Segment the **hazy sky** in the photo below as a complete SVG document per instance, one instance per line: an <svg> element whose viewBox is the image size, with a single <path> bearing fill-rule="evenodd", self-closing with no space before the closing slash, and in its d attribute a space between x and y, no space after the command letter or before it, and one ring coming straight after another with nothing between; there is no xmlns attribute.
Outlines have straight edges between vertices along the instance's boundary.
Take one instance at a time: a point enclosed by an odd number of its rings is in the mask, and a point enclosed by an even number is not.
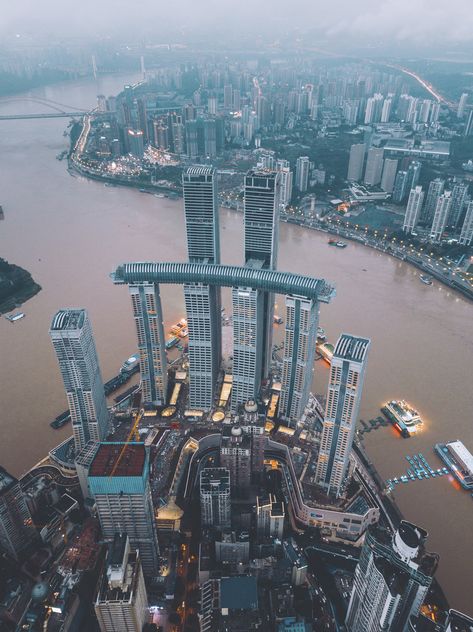
<svg viewBox="0 0 473 632"><path fill-rule="evenodd" d="M8 34L28 32L32 34L77 35L95 34L154 32L160 38L172 37L180 31L187 32L207 30L211 33L231 30L237 36L239 31L261 32L263 36L279 36L292 29L317 32L332 39L343 47L345 38L362 39L379 42L388 37L389 41L428 43L467 43L473 40L473 0L173 0L75 0L2 0L0 11L0 30Z"/></svg>

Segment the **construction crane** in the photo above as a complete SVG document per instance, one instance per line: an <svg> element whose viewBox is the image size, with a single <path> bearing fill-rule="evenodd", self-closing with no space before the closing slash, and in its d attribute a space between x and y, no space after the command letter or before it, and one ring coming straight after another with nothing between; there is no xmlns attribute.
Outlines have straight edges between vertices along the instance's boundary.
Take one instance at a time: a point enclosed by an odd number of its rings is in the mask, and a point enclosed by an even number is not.
<svg viewBox="0 0 473 632"><path fill-rule="evenodd" d="M125 453L128 446L132 439L139 442L140 438L139 434L138 429L139 424L145 412L143 408L136 413L135 418L131 430L113 467L109 477L113 477Z"/></svg>

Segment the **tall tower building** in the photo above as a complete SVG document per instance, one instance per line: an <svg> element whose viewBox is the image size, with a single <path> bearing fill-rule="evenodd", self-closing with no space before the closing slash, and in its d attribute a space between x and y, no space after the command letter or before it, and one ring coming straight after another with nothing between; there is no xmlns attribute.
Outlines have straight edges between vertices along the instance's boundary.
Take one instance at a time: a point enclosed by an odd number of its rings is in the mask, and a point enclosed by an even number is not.
<svg viewBox="0 0 473 632"><path fill-rule="evenodd" d="M189 336L189 402L191 407L204 410L210 410L213 403L213 397L221 360L221 309L220 288L199 283L185 285L184 290ZM207 166L196 166L187 168L182 177L189 262L220 264L219 221L217 194L216 170Z"/></svg>
<svg viewBox="0 0 473 632"><path fill-rule="evenodd" d="M414 230L420 217L422 207L424 198L424 193L421 186L417 186L410 191L410 192L403 224L403 232L410 234Z"/></svg>
<svg viewBox="0 0 473 632"><path fill-rule="evenodd" d="M450 212L447 222L447 225L455 229L459 224L468 194L468 185L462 182L458 182L453 186L451 198L452 197Z"/></svg>
<svg viewBox="0 0 473 632"><path fill-rule="evenodd" d="M117 533L109 550L105 566L99 579L94 607L101 632L142 632L144 624L148 622L149 614L147 596L139 551L130 549L130 542L127 535Z"/></svg>
<svg viewBox="0 0 473 632"><path fill-rule="evenodd" d="M57 312L53 318L49 332L58 361L66 392L69 410L71 415L75 449L76 455L82 450L89 440L101 441L106 437L108 430L108 414L101 374L91 326L87 313L85 309L62 309Z"/></svg>
<svg viewBox="0 0 473 632"><path fill-rule="evenodd" d="M276 169L280 174L280 199L281 209L284 209L290 202L292 197L293 179L293 173L290 168L290 164L288 160L281 159L277 161Z"/></svg>
<svg viewBox="0 0 473 632"><path fill-rule="evenodd" d="M408 183L408 173L404 170L400 170L397 174L395 179L393 192L392 196L393 202L400 204L405 200L408 191L407 187Z"/></svg>
<svg viewBox="0 0 473 632"><path fill-rule="evenodd" d="M140 370L142 385L142 404L165 405L167 393L167 362L161 302L158 284L145 283L130 285L129 289L132 301L133 316L137 333L138 349L140 357Z"/></svg>
<svg viewBox="0 0 473 632"><path fill-rule="evenodd" d="M368 152L364 181L368 186L374 186L380 184L383 166L383 156L384 152L383 148L379 148L371 147Z"/></svg>
<svg viewBox="0 0 473 632"><path fill-rule="evenodd" d="M320 448L316 472L316 482L327 491L329 495L339 496L342 491L349 463L349 458L352 446L361 398L366 367L368 350L370 345L370 340L353 336L343 333L338 340L334 352L331 364L326 407Z"/></svg>
<svg viewBox="0 0 473 632"><path fill-rule="evenodd" d="M446 227L452 201L451 192L447 190L443 195L439 196L436 207L429 237L432 242L440 242Z"/></svg>
<svg viewBox="0 0 473 632"><path fill-rule="evenodd" d="M468 93L463 93L460 98L458 107L457 112L457 117L458 119L462 119L464 117L465 109L467 103L468 97Z"/></svg>
<svg viewBox="0 0 473 632"><path fill-rule="evenodd" d="M468 205L459 240L460 245L470 246L472 244L473 236L473 201L470 201Z"/></svg>
<svg viewBox="0 0 473 632"><path fill-rule="evenodd" d="M437 178L430 182L425 202L425 205L422 214L422 220L428 224L432 221L436 208L438 199L442 194L444 190L445 183L441 178Z"/></svg>
<svg viewBox="0 0 473 632"><path fill-rule="evenodd" d="M471 109L468 115L468 118L466 123L465 126L463 134L465 136L469 136L473 135L473 109Z"/></svg>
<svg viewBox="0 0 473 632"><path fill-rule="evenodd" d="M127 534L132 548L139 549L144 574L150 577L156 577L159 572L159 551L154 509L149 478L149 452L142 443L120 443L101 443L89 469L89 488L95 500L103 537L106 541L113 543L116 533Z"/></svg>
<svg viewBox="0 0 473 632"><path fill-rule="evenodd" d="M282 541L284 526L284 520L285 514L283 502L277 500L273 494L262 496L257 496L256 503L257 533L260 538L276 538Z"/></svg>
<svg viewBox="0 0 473 632"><path fill-rule="evenodd" d="M381 189L388 193L392 193L394 186L395 179L398 165L398 159L393 159L387 158L384 160L384 164L381 181Z"/></svg>
<svg viewBox="0 0 473 632"><path fill-rule="evenodd" d="M362 177L366 149L366 145L363 143L358 144L354 144L351 146L350 153L348 170L347 179L349 181L360 181Z"/></svg>
<svg viewBox="0 0 473 632"><path fill-rule="evenodd" d="M251 473L251 440L249 435L243 432L241 426L235 425L231 429L225 428L222 434L220 454L220 460L221 466L229 470L231 489L236 495L244 495L250 485Z"/></svg>
<svg viewBox="0 0 473 632"><path fill-rule="evenodd" d="M421 168L421 163L417 161L412 161L409 165L407 172L406 190L409 191L417 186L419 181Z"/></svg>
<svg viewBox="0 0 473 632"><path fill-rule="evenodd" d="M316 301L306 298L289 295L285 298L286 307L285 336L282 375L282 384L279 413L290 421L290 425L295 425L300 418L308 401L312 380L318 321L319 307Z"/></svg>
<svg viewBox="0 0 473 632"><path fill-rule="evenodd" d="M308 186L310 161L308 156L300 156L296 162L296 188L301 192L307 191Z"/></svg>
<svg viewBox="0 0 473 632"><path fill-rule="evenodd" d="M417 615L431 585L438 563L438 555L426 552L424 546L428 533L408 521L402 521L394 536L381 527L373 527L366 533L365 541L355 573L355 578L345 622L349 632L403 632L408 629L409 617Z"/></svg>
<svg viewBox="0 0 473 632"><path fill-rule="evenodd" d="M224 528L231 527L231 505L230 482L230 471L225 468L221 467L219 468L206 468L201 471L200 478L200 493L201 519L202 525Z"/></svg>
<svg viewBox="0 0 473 632"><path fill-rule="evenodd" d="M33 525L31 515L27 505L25 497L17 479L8 473L4 468L0 466L0 548L13 558L18 559L29 545L37 538L37 533Z"/></svg>
<svg viewBox="0 0 473 632"><path fill-rule="evenodd" d="M258 290L234 287L232 291L234 337L233 370L233 385L231 399L231 409L235 412L238 406L251 399L257 399L262 378L268 375L271 360L274 305L274 295ZM280 173L274 172L251 170L245 176L244 224L245 236L245 266L256 268L275 269L277 264L280 200Z"/></svg>

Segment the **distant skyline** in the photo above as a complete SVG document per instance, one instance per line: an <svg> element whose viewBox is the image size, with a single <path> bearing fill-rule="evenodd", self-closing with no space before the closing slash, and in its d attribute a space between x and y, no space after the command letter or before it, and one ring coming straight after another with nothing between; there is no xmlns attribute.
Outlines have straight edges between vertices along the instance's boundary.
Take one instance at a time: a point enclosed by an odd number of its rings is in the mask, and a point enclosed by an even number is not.
<svg viewBox="0 0 473 632"><path fill-rule="evenodd" d="M340 52L361 45L378 49L387 45L393 53L393 45L399 44L399 57L403 54L402 45L437 49L439 54L447 51L448 46L470 45L473 28L473 13L470 0L452 0L447 4L442 0L360 0L355 3L350 0L337 0L330 2L319 0L295 0L289 4L280 0L255 3L247 0L231 3L227 0L202 0L197 3L190 0L166 4L152 0L101 0L97 3L92 0L83 0L80 4L59 0L20 0L14 3L3 3L0 19L0 32L10 38L15 36L26 37L54 36L60 38L77 37L142 36L148 38L153 35L159 40L184 39L210 32L215 35L215 40L225 33L233 33L235 39L246 40L249 34L258 35L268 41L300 34L306 45L320 46L328 45Z"/></svg>

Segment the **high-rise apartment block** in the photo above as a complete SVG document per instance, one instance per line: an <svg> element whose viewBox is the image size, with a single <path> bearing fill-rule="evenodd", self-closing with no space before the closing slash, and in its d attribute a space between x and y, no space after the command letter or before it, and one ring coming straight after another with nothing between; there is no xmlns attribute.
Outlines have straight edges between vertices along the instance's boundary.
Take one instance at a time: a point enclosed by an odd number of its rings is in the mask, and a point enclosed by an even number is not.
<svg viewBox="0 0 473 632"><path fill-rule="evenodd" d="M394 186L395 179L398 165L398 160L394 159L387 158L384 160L384 164L381 181L381 189L388 193L392 193Z"/></svg>
<svg viewBox="0 0 473 632"><path fill-rule="evenodd" d="M447 226L454 228L458 227L468 196L469 185L463 182L456 182L452 189L451 196L452 200L449 215L447 221Z"/></svg>
<svg viewBox="0 0 473 632"><path fill-rule="evenodd" d="M231 428L225 428L222 434L220 453L220 465L230 471L231 491L238 495L244 495L250 485L251 473L251 440L249 435L243 432L240 426L236 425Z"/></svg>
<svg viewBox="0 0 473 632"><path fill-rule="evenodd" d="M16 559L20 558L27 548L37 537L37 533L33 524L30 512L28 508L24 494L17 479L8 473L4 468L0 466L0 548L10 556Z"/></svg>
<svg viewBox="0 0 473 632"><path fill-rule="evenodd" d="M187 323L189 335L189 403L191 408L208 410L212 407L214 392L221 360L221 301L219 288L198 283L184 285L184 293L187 315ZM220 264L219 223L216 182L216 173L213 168L205 166L194 166L187 169L182 176L189 262Z"/></svg>
<svg viewBox="0 0 473 632"><path fill-rule="evenodd" d="M282 209L286 207L290 202L292 197L293 179L293 173L290 168L290 163L286 160L281 159L277 161L276 168L280 175L280 203Z"/></svg>
<svg viewBox="0 0 473 632"><path fill-rule="evenodd" d="M156 577L159 572L159 552L155 516L149 478L149 452L142 443L101 443L89 469L89 487L95 501L103 537L106 541L113 543L116 533L127 533L131 547L139 550L144 573L149 577Z"/></svg>
<svg viewBox="0 0 473 632"><path fill-rule="evenodd" d="M105 566L100 577L94 607L101 632L142 632L144 624L148 622L149 618L148 601L139 552L138 550L132 550L128 536L124 533L116 533L109 550Z"/></svg>
<svg viewBox="0 0 473 632"><path fill-rule="evenodd" d="M461 98L460 96L459 104L457 110L457 118L461 119L464 117L465 109L467 103L468 97L468 93L462 93Z"/></svg>
<svg viewBox="0 0 473 632"><path fill-rule="evenodd" d="M403 231L408 234L412 233L416 226L420 217L424 198L424 193L421 186L417 186L410 191L410 192L403 224Z"/></svg>
<svg viewBox="0 0 473 632"><path fill-rule="evenodd" d="M67 396L68 405L71 416L75 450L77 455L89 440L101 441L106 437L108 430L108 413L103 384L91 325L85 309L62 309L56 313L52 320L49 332L58 361Z"/></svg>
<svg viewBox="0 0 473 632"><path fill-rule="evenodd" d="M358 144L354 144L351 146L350 153L348 170L347 179L349 181L360 181L362 177L366 149L366 145L363 143Z"/></svg>
<svg viewBox="0 0 473 632"><path fill-rule="evenodd" d="M308 156L302 156L297 159L296 164L296 188L301 192L306 192L308 187L309 173L310 162Z"/></svg>
<svg viewBox="0 0 473 632"><path fill-rule="evenodd" d="M427 532L411 523L402 520L394 536L379 526L372 528L367 532L359 561L355 573L355 579L346 617L346 627L351 632L405 632L408 628L410 617L417 615L429 589L438 564L438 555L424 551Z"/></svg>
<svg viewBox="0 0 473 632"><path fill-rule="evenodd" d="M316 472L316 481L329 495L338 496L342 493L349 462L349 458L352 446L361 398L365 373L370 340L353 336L343 333L337 341L331 363L326 408L319 454Z"/></svg>
<svg viewBox="0 0 473 632"><path fill-rule="evenodd" d="M452 201L451 192L447 191L438 198L430 233L430 240L434 242L440 242L446 227L451 207Z"/></svg>
<svg viewBox="0 0 473 632"><path fill-rule="evenodd" d="M132 303L133 316L135 323L137 335L137 343L140 359L140 370L142 385L142 403L147 404L163 405L166 401L167 389L167 363L161 301L158 284L144 282L137 284L130 284L129 287Z"/></svg>
<svg viewBox="0 0 473 632"><path fill-rule="evenodd" d="M383 167L383 156L384 152L383 148L372 147L368 150L366 166L364 179L364 183L369 186L374 186L380 184Z"/></svg>
<svg viewBox="0 0 473 632"><path fill-rule="evenodd" d="M428 224L432 222L437 206L437 202L439 198L442 194L444 190L445 182L441 178L437 178L430 182L427 194L425 201L425 205L422 214L422 220Z"/></svg>
<svg viewBox="0 0 473 632"><path fill-rule="evenodd" d="M282 385L279 411L281 415L290 421L291 425L297 423L308 401L312 382L318 320L319 307L316 301L302 297L289 295L285 297L286 308L285 335L282 374Z"/></svg>
<svg viewBox="0 0 473 632"><path fill-rule="evenodd" d="M397 174L395 179L392 197L393 202L399 204L403 202L406 198L408 191L408 172L404 170L400 170Z"/></svg>
<svg viewBox="0 0 473 632"><path fill-rule="evenodd" d="M461 245L468 246L472 245L473 237L473 201L470 201L467 207L465 218L462 227L459 242Z"/></svg>
<svg viewBox="0 0 473 632"><path fill-rule="evenodd" d="M275 538L282 540L284 528L284 520L285 516L284 505L282 502L277 500L273 493L263 496L258 496L256 500L257 534L261 538Z"/></svg>
<svg viewBox="0 0 473 632"><path fill-rule="evenodd" d="M227 528L231 526L231 503L230 480L230 471L223 467L218 468L206 468L201 471L200 478L200 494L201 516L202 525L223 528Z"/></svg>

